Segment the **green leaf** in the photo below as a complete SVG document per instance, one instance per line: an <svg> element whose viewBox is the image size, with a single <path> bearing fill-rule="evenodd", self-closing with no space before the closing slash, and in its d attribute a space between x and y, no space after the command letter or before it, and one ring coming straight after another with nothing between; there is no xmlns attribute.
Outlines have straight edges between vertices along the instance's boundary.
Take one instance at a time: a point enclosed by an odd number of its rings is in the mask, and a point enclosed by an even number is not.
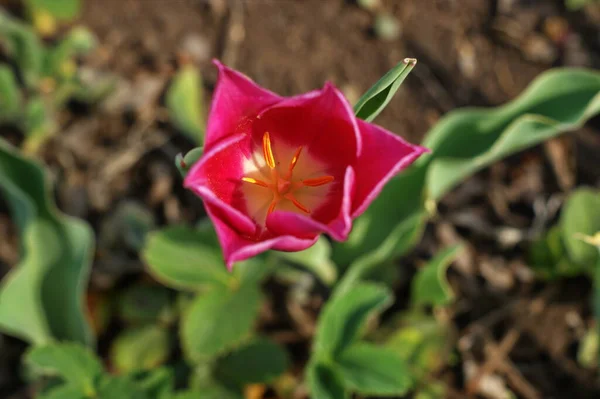
<svg viewBox="0 0 600 399"><path fill-rule="evenodd" d="M414 380L417 381L421 380L423 376L435 373L448 364L448 343L452 341L447 327L431 316L422 313L419 311L403 315L400 326L387 340L385 345L388 351L397 354L409 367Z"/></svg>
<svg viewBox="0 0 600 399"><path fill-rule="evenodd" d="M15 121L15 118L18 116L22 106L22 96L15 77L10 67L6 65L0 64L0 122Z"/></svg>
<svg viewBox="0 0 600 399"><path fill-rule="evenodd" d="M284 373L288 366L288 359L287 354L280 346L265 338L256 338L244 346L235 350L217 361L216 368L217 375L220 380L230 382L239 386L243 386L249 384L261 383L268 384Z"/></svg>
<svg viewBox="0 0 600 399"><path fill-rule="evenodd" d="M207 284L213 285L228 286L230 282L231 276L227 271L219 248L212 245L206 235L196 230L182 226L172 226L157 232L151 233L148 237L142 255L151 272L157 279L174 288L195 289Z"/></svg>
<svg viewBox="0 0 600 399"><path fill-rule="evenodd" d="M166 361L170 353L170 345L168 332L164 327L153 325L146 326L128 329L120 334L113 343L110 354L111 364L121 373L126 373L139 370L150 370L157 367Z"/></svg>
<svg viewBox="0 0 600 399"><path fill-rule="evenodd" d="M427 188L430 198L437 200L460 182L477 171L503 158L567 131L579 128L590 118L600 111L600 73L588 69L554 69L541 75L515 100L503 106L491 109L459 110L451 113L437 124L428 134L423 145L433 150L433 156L427 159L431 163L427 178Z"/></svg>
<svg viewBox="0 0 600 399"><path fill-rule="evenodd" d="M329 285L333 284L337 278L337 271L336 266L331 260L331 247L329 242L325 237L321 236L317 242L311 247L305 250L297 252L279 252L277 256L302 266L315 274L324 284Z"/></svg>
<svg viewBox="0 0 600 399"><path fill-rule="evenodd" d="M395 256L401 255L414 245L421 235L425 224L425 213L417 213L411 216L407 216L402 222L397 225L376 250L353 261L341 280L336 287L336 293L344 292L370 275L374 275L381 266L385 266L386 262ZM368 219L360 219L354 230L360 229ZM344 252L338 252L338 255L345 255L355 252L351 249ZM365 237L365 241L369 239Z"/></svg>
<svg viewBox="0 0 600 399"><path fill-rule="evenodd" d="M357 343L341 352L337 362L345 386L352 391L363 395L384 396L402 396L412 387L413 382L406 364L400 357L384 348L366 343Z"/></svg>
<svg viewBox="0 0 600 399"><path fill-rule="evenodd" d="M600 347L599 343L600 339L598 332L598 328L594 326L594 327L589 329L581 339L577 353L577 360L579 364L585 368L594 369L598 367L599 359L599 353Z"/></svg>
<svg viewBox="0 0 600 399"><path fill-rule="evenodd" d="M0 191L8 202L21 238L22 256L19 264L9 272L0 285L0 328L9 333L36 344L45 344L53 338L88 343L93 341L84 311L84 297L93 250L93 234L91 228L83 222L59 213L51 199L43 169L37 164L20 156L7 144L0 140Z"/></svg>
<svg viewBox="0 0 600 399"><path fill-rule="evenodd" d="M186 65L179 70L166 94L166 104L174 124L196 143L200 143L203 141L204 129L204 101L202 91L202 81L200 72L197 67L190 65Z"/></svg>
<svg viewBox="0 0 600 399"><path fill-rule="evenodd" d="M432 382L422 388L415 394L414 399L443 399L448 397L446 385L442 382Z"/></svg>
<svg viewBox="0 0 600 399"><path fill-rule="evenodd" d="M543 236L532 242L529 252L529 264L538 276L547 279L553 279L579 275L585 272L588 268L580 266L571 261L568 257L562 235L562 231L560 225L555 225L548 230Z"/></svg>
<svg viewBox="0 0 600 399"><path fill-rule="evenodd" d="M307 369L307 381L311 399L312 398L325 399L348 399L350 394L345 390L341 376L332 368L322 363L310 363Z"/></svg>
<svg viewBox="0 0 600 399"><path fill-rule="evenodd" d="M25 110L24 120L23 120L26 137L25 142L23 145L25 152L31 153L36 151L42 143L55 133L57 128L51 112L48 108L49 106L41 96L36 96L28 100Z"/></svg>
<svg viewBox="0 0 600 399"><path fill-rule="evenodd" d="M197 390L192 390L177 392L166 397L165 399L242 399L245 397L240 393L238 393L223 387L214 386L205 389Z"/></svg>
<svg viewBox="0 0 600 399"><path fill-rule="evenodd" d="M31 27L14 18L0 8L0 40L4 45L9 56L17 65L24 82L28 88L36 88L39 82L42 70L44 55L44 49L40 39Z"/></svg>
<svg viewBox="0 0 600 399"><path fill-rule="evenodd" d="M392 296L389 290L385 287L369 283L363 283L354 286L344 292L334 295L327 303L321 313L318 323L318 327L315 339L315 356L327 358L335 355L354 343L359 336L369 315L386 307L392 302Z"/></svg>
<svg viewBox="0 0 600 399"><path fill-rule="evenodd" d="M593 235L600 230L600 191L587 188L580 188L571 194L563 206L560 217L559 223L562 234L562 238L567 255L570 260L577 265L591 271L598 261L598 250L593 246L582 241L578 236L583 235Z"/></svg>
<svg viewBox="0 0 600 399"><path fill-rule="evenodd" d="M97 46L97 40L93 33L85 27L79 26L70 30L66 36L57 45L47 49L44 66L44 75L55 80L73 80L77 72L77 66L75 63L74 57L87 54Z"/></svg>
<svg viewBox="0 0 600 399"><path fill-rule="evenodd" d="M36 399L86 399L89 397L82 391L81 387L67 384L63 384L52 388L45 392L41 393L36 396Z"/></svg>
<svg viewBox="0 0 600 399"><path fill-rule="evenodd" d="M98 389L98 394L93 398L102 399L114 399L118 398L137 399L151 399L144 391L139 388L129 376L114 376L104 375L100 382Z"/></svg>
<svg viewBox="0 0 600 399"><path fill-rule="evenodd" d="M427 135L423 145L431 149L433 153L422 157L412 166L387 184L381 194L355 223L355 227L347 243L336 243L333 247L334 261L344 264L359 256L367 257L381 246L392 231L407 218L428 209L434 209L437 201L457 184L479 170L502 158L537 144L561 133L579 128L589 119L600 112L600 73L596 71L564 68L549 71L541 75L515 100L500 107L485 109L470 108L453 111L439 121ZM394 255L398 256L403 253L399 251Z"/></svg>
<svg viewBox="0 0 600 399"><path fill-rule="evenodd" d="M199 159L203 153L203 147L197 147L187 152L185 156L179 154L176 156L175 163L182 177L185 178L186 174L191 168Z"/></svg>
<svg viewBox="0 0 600 399"><path fill-rule="evenodd" d="M173 367L167 366L163 366L161 367L146 371L137 372L130 376L135 383L137 388L142 391L151 398L162 399L174 390L174 377L175 371Z"/></svg>
<svg viewBox="0 0 600 399"><path fill-rule="evenodd" d="M81 8L81 0L26 0L25 2L32 13L40 13L44 12L50 14L54 19L65 21L69 21L75 18L79 15Z"/></svg>
<svg viewBox="0 0 600 399"><path fill-rule="evenodd" d="M406 58L389 71L372 87L362 96L354 107L354 111L356 116L369 122L375 119L379 114L391 100L405 79L417 63L416 59Z"/></svg>
<svg viewBox="0 0 600 399"><path fill-rule="evenodd" d="M88 396L92 396L96 391L95 385L96 381L103 372L102 366L91 350L78 344L70 343L59 343L36 347L26 353L26 362L43 374L51 376L57 376L63 379L72 387L77 387Z"/></svg>
<svg viewBox="0 0 600 399"><path fill-rule="evenodd" d="M199 295L184 316L181 327L181 337L184 350L188 358L194 361L209 359L231 349L241 344L243 340L249 337L260 307L260 289L255 285L247 284L234 290L218 289L212 289L205 293Z"/></svg>
<svg viewBox="0 0 600 399"><path fill-rule="evenodd" d="M443 306L450 304L454 298L453 294L446 277L446 273L449 266L463 248L462 245L455 245L444 250L439 253L422 268L417 273L412 283L412 301L414 305L420 305Z"/></svg>
<svg viewBox="0 0 600 399"><path fill-rule="evenodd" d="M576 11L590 4L598 3L598 0L565 0L565 5L568 10L572 11Z"/></svg>

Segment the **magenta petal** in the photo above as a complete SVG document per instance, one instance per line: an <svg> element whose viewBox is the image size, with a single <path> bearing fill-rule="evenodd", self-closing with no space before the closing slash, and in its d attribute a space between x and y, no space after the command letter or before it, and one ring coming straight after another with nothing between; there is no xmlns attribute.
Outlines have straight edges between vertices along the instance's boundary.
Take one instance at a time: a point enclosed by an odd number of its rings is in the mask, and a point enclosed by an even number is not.
<svg viewBox="0 0 600 399"><path fill-rule="evenodd" d="M249 138L243 134L239 134L220 141L201 157L188 173L184 181L184 186L194 192L206 202L221 210L225 219L233 226L240 231L250 235L255 233L256 225L249 217L234 206L240 199L237 194L237 186L242 175L242 157L238 148Z"/></svg>
<svg viewBox="0 0 600 399"><path fill-rule="evenodd" d="M347 167L344 179L343 197L341 207L338 216L333 220L327 224L322 223L305 215L297 213L281 211L276 211L269 215L266 222L268 229L276 234L289 234L299 237L307 237L322 233L326 233L336 240L341 241L346 240L353 224L350 215L352 196L355 184L354 171L352 167Z"/></svg>
<svg viewBox="0 0 600 399"><path fill-rule="evenodd" d="M215 60L214 64L219 68L219 75L212 102L205 139L205 149L209 149L213 144L227 136L243 132L249 132L251 122L259 112L265 108L282 100L280 96L259 86L254 82L240 73L229 68Z"/></svg>
<svg viewBox="0 0 600 399"><path fill-rule="evenodd" d="M429 150L423 147L408 143L400 137L376 125L359 120L358 124L362 135L363 143L362 152L355 165L356 177L356 189L352 209L352 217L355 218L362 214L381 191L386 183L395 175L415 161L418 157Z"/></svg>
<svg viewBox="0 0 600 399"><path fill-rule="evenodd" d="M222 248L225 262L230 271L236 261L242 261L255 256L270 249L274 249L282 251L300 251L309 248L318 240L318 236L306 238L300 238L288 235L275 237L261 241L253 241L240 234L221 219L221 211L210 204L206 204L206 208L207 212L214 224L218 238Z"/></svg>
<svg viewBox="0 0 600 399"><path fill-rule="evenodd" d="M362 143L360 131L355 117L350 106L338 89L328 83L322 89L287 98L264 109L259 115L253 129L254 141L259 144L264 132L270 132L273 138L283 140L290 146L295 148L302 146L315 157L332 165L345 166L354 162L361 150Z"/></svg>

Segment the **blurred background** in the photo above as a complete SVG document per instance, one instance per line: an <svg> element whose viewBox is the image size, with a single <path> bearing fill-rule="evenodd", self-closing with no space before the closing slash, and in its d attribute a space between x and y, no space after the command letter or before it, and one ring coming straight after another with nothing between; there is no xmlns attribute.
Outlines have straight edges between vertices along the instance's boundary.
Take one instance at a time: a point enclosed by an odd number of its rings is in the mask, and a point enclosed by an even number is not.
<svg viewBox="0 0 600 399"><path fill-rule="evenodd" d="M51 43L79 25L93 35L94 48L72 59L88 89L65 100L54 112L47 137L32 144L15 123L0 124L0 136L16 146L25 147L46 165L54 184L57 207L67 214L89 221L96 235L97 243L87 298L95 330L99 337L98 352L111 369L111 345L128 323L117 303L132 287L157 285L145 271L139 253L146 232L160 225L194 222L205 215L200 201L183 189L174 158L196 146L182 123L174 122L168 91L179 71L195 66L202 99L197 99L202 120L206 117L216 79L213 57L253 78L260 85L287 96L321 87L326 80L335 83L353 103L386 72L405 57L418 58L418 64L376 123L418 144L430 128L447 112L465 106L497 106L515 98L536 76L550 68L563 66L597 68L600 64L600 6L591 2L580 7L572 0L82 0L80 14L66 24L54 24L39 16L33 22L44 43ZM433 249L466 239L468 248L449 269L449 281L457 296L454 305L437 316L450 322L452 356L431 374L448 386L446 397L461 398L473 394L494 398L514 397L533 398L591 398L600 395L595 366L579 359L581 341L591 326L591 281L584 276L548 281L537 279L528 264L527 236L554 223L566 195L577 186L600 187L600 124L596 118L583 128L501 161L466 181L443 200L420 245L394 269L395 310L406 308L409 283L421 259L430 256ZM291 375L299 375L308 355L314 323L323 299L318 289L307 290L308 299L301 308L281 306L295 286L269 279L263 290L269 298L262 308L258 328L291 350ZM0 398L30 398L31 392L18 365L27 345L15 338L0 334ZM19 238L6 204L0 199L0 280L19 260ZM26 19L26 11L19 0L0 0L0 6L11 18ZM473 389L473 379L483 380L487 390ZM154 294L147 294L136 306L148 306ZM6 49L0 45L0 63L8 59ZM249 398L274 398L279 396L266 392Z"/></svg>

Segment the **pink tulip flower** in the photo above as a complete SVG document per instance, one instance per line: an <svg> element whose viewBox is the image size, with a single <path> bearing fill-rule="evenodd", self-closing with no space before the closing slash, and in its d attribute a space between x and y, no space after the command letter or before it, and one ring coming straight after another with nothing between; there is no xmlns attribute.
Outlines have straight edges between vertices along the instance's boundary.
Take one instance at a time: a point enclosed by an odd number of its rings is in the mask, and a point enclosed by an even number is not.
<svg viewBox="0 0 600 399"><path fill-rule="evenodd" d="M281 97L261 87L243 75L215 61L220 73L214 94L205 137L204 153L187 174L184 185L203 199L208 215L214 223L227 266L230 270L235 262L244 260L270 249L285 251L301 251L313 245L322 232L339 241L346 240L352 228L352 220L364 212L390 179L417 159L427 149L409 143L383 128L356 118L350 105L337 88L328 83L322 89L291 97Z"/></svg>

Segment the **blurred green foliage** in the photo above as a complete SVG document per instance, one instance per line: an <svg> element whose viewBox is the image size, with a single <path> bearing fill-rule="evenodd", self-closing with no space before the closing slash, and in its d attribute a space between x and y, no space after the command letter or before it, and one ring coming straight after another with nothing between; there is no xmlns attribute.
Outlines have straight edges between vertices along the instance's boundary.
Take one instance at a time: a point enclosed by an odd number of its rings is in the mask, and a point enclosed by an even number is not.
<svg viewBox="0 0 600 399"><path fill-rule="evenodd" d="M83 78L76 60L95 48L96 40L93 34L84 27L74 27L61 38L47 44L42 41L32 26L5 13L0 6L0 43L5 50L8 63L0 63L0 123L13 125L19 128L25 135L24 149L29 152L35 152L41 143L58 130L58 116L69 100L75 99L87 103L94 103L106 95L112 88L114 83L111 78L102 78L90 85ZM55 1L39 0L30 0L27 4L34 15L45 15L49 18L66 18L73 13L69 3L80 3L76 1L60 0Z"/></svg>
<svg viewBox="0 0 600 399"><path fill-rule="evenodd" d="M0 192L8 203L19 232L21 244L21 260L0 283L0 328L31 343L42 344L54 339L67 340L90 344L94 342L84 312L84 298L93 250L93 233L87 223L67 216L58 211L52 199L46 173L41 166L19 154L16 149L0 140Z"/></svg>

